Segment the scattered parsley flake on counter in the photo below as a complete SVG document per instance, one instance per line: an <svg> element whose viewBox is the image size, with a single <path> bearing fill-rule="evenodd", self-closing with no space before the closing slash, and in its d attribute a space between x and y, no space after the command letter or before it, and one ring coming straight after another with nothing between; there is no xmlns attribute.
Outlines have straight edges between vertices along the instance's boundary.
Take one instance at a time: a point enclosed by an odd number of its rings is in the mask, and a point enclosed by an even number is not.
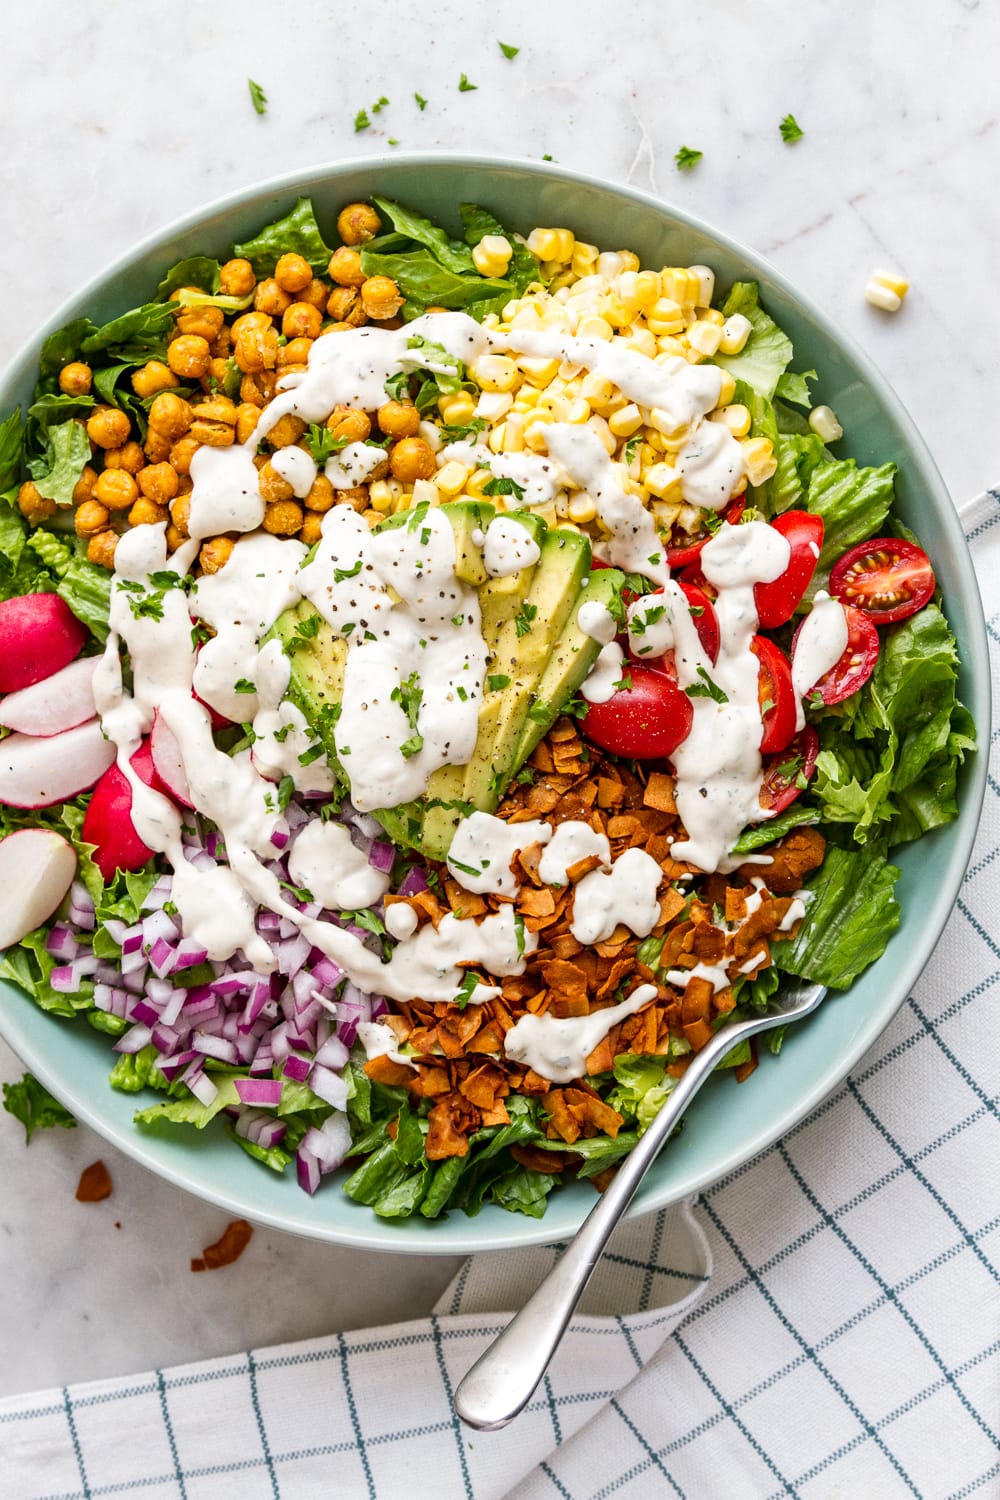
<svg viewBox="0 0 1000 1500"><path fill-rule="evenodd" d="M781 137L785 143L792 144L804 137L804 132L792 114L788 113L781 121L779 127Z"/></svg>
<svg viewBox="0 0 1000 1500"><path fill-rule="evenodd" d="M366 110L360 109L357 113L354 119L354 132L358 133L370 127L371 122L368 114Z"/></svg>
<svg viewBox="0 0 1000 1500"><path fill-rule="evenodd" d="M373 115L381 112L382 109L389 105L390 101L387 97L381 96L371 107Z"/></svg>
<svg viewBox="0 0 1000 1500"><path fill-rule="evenodd" d="M36 1130L58 1127L73 1128L77 1122L72 1116L44 1087L32 1074L26 1073L19 1082L3 1084L3 1108L24 1126L27 1145Z"/></svg>
<svg viewBox="0 0 1000 1500"><path fill-rule="evenodd" d="M476 91L477 86L469 82L467 75L463 72L460 77L458 88L460 92Z"/></svg>
<svg viewBox="0 0 1000 1500"><path fill-rule="evenodd" d="M248 78L247 83L253 107L258 115L262 115L266 113L267 107L267 97L262 88L258 83L253 80Z"/></svg>
<svg viewBox="0 0 1000 1500"><path fill-rule="evenodd" d="M414 98L420 110L423 111L426 109L428 101L425 97L414 91Z"/></svg>
<svg viewBox="0 0 1000 1500"><path fill-rule="evenodd" d="M400 143L398 138L390 137L387 141L388 146L398 146Z"/></svg>
<svg viewBox="0 0 1000 1500"><path fill-rule="evenodd" d="M512 60L518 55L520 48L498 41L498 45L505 58Z"/></svg>
<svg viewBox="0 0 1000 1500"><path fill-rule="evenodd" d="M544 153L542 157L542 161L553 161L554 159L551 153Z"/></svg>
<svg viewBox="0 0 1000 1500"><path fill-rule="evenodd" d="M679 171L690 171L702 158L704 152L682 145L675 154L675 165Z"/></svg>

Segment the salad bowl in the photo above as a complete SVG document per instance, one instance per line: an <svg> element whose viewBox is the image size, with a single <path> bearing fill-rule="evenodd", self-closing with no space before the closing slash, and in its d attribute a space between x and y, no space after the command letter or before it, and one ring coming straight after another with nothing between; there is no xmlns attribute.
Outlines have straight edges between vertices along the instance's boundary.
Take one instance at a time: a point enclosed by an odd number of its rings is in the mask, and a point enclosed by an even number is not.
<svg viewBox="0 0 1000 1500"><path fill-rule="evenodd" d="M821 399L835 408L846 433L843 449L862 464L896 464L898 515L919 534L931 557L960 652L959 694L985 738L990 717L987 641L976 581L957 515L924 443L886 380L831 320L754 253L694 218L643 194L545 164L469 156L431 154L370 159L319 167L251 186L182 219L135 247L62 307L13 362L0 387L0 412L30 401L39 349L46 335L82 314L100 322L146 300L166 269L190 255L219 255L289 209L298 197L311 197L320 225L332 222L343 203L377 195L413 204L435 220L454 226L459 201L483 202L504 223L525 234L536 224L564 224L594 244L626 244L646 264L709 265L721 286L756 279L766 308L794 342L797 365L818 370ZM888 1025L927 962L955 901L975 836L985 783L986 757L972 755L961 770L958 819L892 854L903 871L897 889L902 921L885 954L844 993L831 995L815 1016L791 1031L779 1057L765 1056L751 1081L737 1088L728 1077L714 1080L691 1108L684 1131L653 1165L631 1211L647 1213L704 1188L735 1169L783 1135L831 1092ZM221 1132L141 1132L133 1124L136 1098L109 1090L107 1038L42 1013L12 985L0 986L0 1032L29 1068L76 1116L159 1175L232 1213L294 1233L377 1250L440 1254L548 1242L572 1236L592 1203L592 1187L581 1181L552 1196L544 1219L526 1219L487 1205L476 1218L380 1220L329 1185L311 1199L298 1191L293 1177L272 1175L233 1150Z"/></svg>

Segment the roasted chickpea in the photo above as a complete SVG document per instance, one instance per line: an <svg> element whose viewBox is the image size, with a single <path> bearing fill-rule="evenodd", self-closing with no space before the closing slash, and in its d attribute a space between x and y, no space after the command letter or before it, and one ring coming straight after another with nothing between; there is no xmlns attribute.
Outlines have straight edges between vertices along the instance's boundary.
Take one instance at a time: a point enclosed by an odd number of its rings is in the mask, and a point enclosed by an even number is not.
<svg viewBox="0 0 1000 1500"><path fill-rule="evenodd" d="M294 499L282 499L266 505L263 526L264 530L274 535L292 536L298 533L301 529L304 517L302 506Z"/></svg>
<svg viewBox="0 0 1000 1500"><path fill-rule="evenodd" d="M258 311L248 311L233 321L231 331L234 339L251 330L264 330L273 327L273 319L269 314Z"/></svg>
<svg viewBox="0 0 1000 1500"><path fill-rule="evenodd" d="M311 339L318 337L322 327L323 318L319 309L306 302L292 302L284 312L282 320L282 331L286 338L293 339L300 337L307 337Z"/></svg>
<svg viewBox="0 0 1000 1500"><path fill-rule="evenodd" d="M369 509L363 512L363 517L366 521L372 530L376 527L386 518L380 512L374 509Z"/></svg>
<svg viewBox="0 0 1000 1500"><path fill-rule="evenodd" d="M220 269L220 292L228 296L243 297L249 295L257 282L251 263L244 258L233 258L224 263Z"/></svg>
<svg viewBox="0 0 1000 1500"><path fill-rule="evenodd" d="M304 500L304 504L307 510L321 513L330 509L335 504L335 493L331 483L324 473L318 473Z"/></svg>
<svg viewBox="0 0 1000 1500"><path fill-rule="evenodd" d="M252 405L257 408L264 406L264 398L253 375L246 374L242 376L239 393L241 405Z"/></svg>
<svg viewBox="0 0 1000 1500"><path fill-rule="evenodd" d="M73 395L85 395L90 393L92 382L92 372L90 367L83 362L75 361L67 364L60 370L58 380L59 388L62 393Z"/></svg>
<svg viewBox="0 0 1000 1500"><path fill-rule="evenodd" d="M157 360L151 360L133 373L132 380L133 391L140 397L144 399L155 395L160 392L177 386L180 382L167 365Z"/></svg>
<svg viewBox="0 0 1000 1500"><path fill-rule="evenodd" d="M254 309L272 316L280 316L291 303L292 299L289 293L283 290L273 278L268 278L257 283L254 293Z"/></svg>
<svg viewBox="0 0 1000 1500"><path fill-rule="evenodd" d="M235 440L235 427L225 422L202 418L196 418L191 427L189 437L197 443L216 448L232 446Z"/></svg>
<svg viewBox="0 0 1000 1500"><path fill-rule="evenodd" d="M189 527L191 506L189 494L179 494L169 505L169 511L173 525L182 536L187 536Z"/></svg>
<svg viewBox="0 0 1000 1500"><path fill-rule="evenodd" d="M185 308L176 315L175 322L178 333L202 337L211 345L221 331L224 321L224 314L221 308L213 306L196 306Z"/></svg>
<svg viewBox="0 0 1000 1500"><path fill-rule="evenodd" d="M367 315L362 304L360 292L356 287L335 287L327 300L327 311L330 317L348 327L363 326L367 321Z"/></svg>
<svg viewBox="0 0 1000 1500"><path fill-rule="evenodd" d="M258 482L261 495L268 504L281 502L292 499L294 495L293 488L283 476L276 470L270 462L265 462L258 472Z"/></svg>
<svg viewBox="0 0 1000 1500"><path fill-rule="evenodd" d="M219 422L234 426L236 421L236 407L234 402L224 394L218 392L208 397L199 399L192 407L193 414L195 421L204 420Z"/></svg>
<svg viewBox="0 0 1000 1500"><path fill-rule="evenodd" d="M383 320L393 318L403 304L404 299L397 285L390 277L376 276L365 280L361 287L362 304L368 317L374 320Z"/></svg>
<svg viewBox="0 0 1000 1500"><path fill-rule="evenodd" d="M55 501L42 496L32 481L27 481L20 486L18 493L18 505L22 514L32 525L54 515L58 508Z"/></svg>
<svg viewBox="0 0 1000 1500"><path fill-rule="evenodd" d="M206 377L209 388L217 390L222 387L229 376L230 370L228 360L213 354Z"/></svg>
<svg viewBox="0 0 1000 1500"><path fill-rule="evenodd" d="M167 346L167 361L172 371L181 378L199 380L207 371L211 356L208 340L204 336L193 334L183 334L173 339Z"/></svg>
<svg viewBox="0 0 1000 1500"><path fill-rule="evenodd" d="M187 539L186 535L179 530L176 525L172 524L167 526L165 537L167 549L168 553L174 553L182 546Z"/></svg>
<svg viewBox="0 0 1000 1500"><path fill-rule="evenodd" d="M89 465L85 465L74 487L72 494L73 505L77 505L92 497L93 490L97 477L97 472Z"/></svg>
<svg viewBox="0 0 1000 1500"><path fill-rule="evenodd" d="M86 424L87 436L100 448L108 449L121 447L127 440L130 432L130 421L125 413L113 407L98 407L90 416Z"/></svg>
<svg viewBox="0 0 1000 1500"><path fill-rule="evenodd" d="M156 464L164 460L168 457L173 440L166 434L151 426L148 430L144 447L144 451L150 464Z"/></svg>
<svg viewBox="0 0 1000 1500"><path fill-rule="evenodd" d="M366 278L361 265L361 256L356 249L343 246L333 252L328 265L328 273L331 279L339 285L359 287L363 284Z"/></svg>
<svg viewBox="0 0 1000 1500"><path fill-rule="evenodd" d="M87 500L80 505L74 514L74 525L76 534L82 537L90 537L107 528L110 520L110 513L105 506L94 500Z"/></svg>
<svg viewBox="0 0 1000 1500"><path fill-rule="evenodd" d="M244 444L256 429L260 415L260 411L257 405L245 401L237 408L237 417L235 430L237 443Z"/></svg>
<svg viewBox="0 0 1000 1500"><path fill-rule="evenodd" d="M117 533L113 530L104 530L97 533L90 538L87 550L87 559L92 563L113 570L116 550L119 538Z"/></svg>
<svg viewBox="0 0 1000 1500"><path fill-rule="evenodd" d="M279 257L274 272L274 279L281 289L289 293L297 293L309 285L312 278L312 270L305 258L297 253L285 253Z"/></svg>
<svg viewBox="0 0 1000 1500"><path fill-rule="evenodd" d="M284 371L290 365L303 366L307 365L309 352L314 340L305 336L290 339L288 343L278 348L277 366Z"/></svg>
<svg viewBox="0 0 1000 1500"><path fill-rule="evenodd" d="M396 438L413 437L417 435L420 424L420 415L414 405L391 400L377 410L377 420L382 433Z"/></svg>
<svg viewBox="0 0 1000 1500"><path fill-rule="evenodd" d="M423 439L416 437L405 437L395 444L390 453L390 467L393 477L403 483L412 483L419 479L430 479L436 471L436 460L434 452Z"/></svg>
<svg viewBox="0 0 1000 1500"><path fill-rule="evenodd" d="M321 312L325 311L328 297L330 293L330 288L328 284L319 278L313 278L307 287L303 288L297 295L299 301L307 303L318 308Z"/></svg>
<svg viewBox="0 0 1000 1500"><path fill-rule="evenodd" d="M169 514L166 505L159 505L144 496L140 496L130 510L128 518L131 527L146 524L157 524L168 520Z"/></svg>
<svg viewBox="0 0 1000 1500"><path fill-rule="evenodd" d="M344 440L344 444L354 442L365 441L371 433L371 421L367 414L359 409L337 405L327 419L326 426L335 438Z"/></svg>
<svg viewBox="0 0 1000 1500"><path fill-rule="evenodd" d="M193 418L193 411L190 405L185 399L170 392L162 392L155 397L149 411L149 426L169 438L178 439L189 429Z"/></svg>
<svg viewBox="0 0 1000 1500"><path fill-rule="evenodd" d="M170 448L169 461L179 475L189 475L191 461L200 444L198 440L189 434L178 439Z"/></svg>
<svg viewBox="0 0 1000 1500"><path fill-rule="evenodd" d="M322 520L320 515L313 511L307 510L304 516L303 523L299 535L299 539L308 546L312 546L321 539L322 531Z"/></svg>
<svg viewBox="0 0 1000 1500"><path fill-rule="evenodd" d="M246 373L255 373L273 368L276 362L278 347L278 336L276 330L270 327L265 329L251 329L240 333L236 338L234 345L234 357L239 368Z"/></svg>
<svg viewBox="0 0 1000 1500"><path fill-rule="evenodd" d="M159 462L145 466L136 476L138 487L142 495L158 505L166 505L178 493L178 474L168 462Z"/></svg>
<svg viewBox="0 0 1000 1500"><path fill-rule="evenodd" d="M369 490L366 485L336 491L336 504L348 504L359 514L365 513L369 505Z"/></svg>
<svg viewBox="0 0 1000 1500"><path fill-rule="evenodd" d="M267 433L267 442L274 448L281 448L293 445L297 442L305 430L306 425L302 419L288 412L279 419Z"/></svg>
<svg viewBox="0 0 1000 1500"><path fill-rule="evenodd" d="M345 246L355 246L371 239L378 234L382 226L380 218L374 208L368 203L359 202L346 205L337 218L337 231Z"/></svg>
<svg viewBox="0 0 1000 1500"><path fill-rule="evenodd" d="M138 497L138 486L133 476L124 469L109 469L99 474L94 487L93 498L98 501L110 511L128 510Z"/></svg>
<svg viewBox="0 0 1000 1500"><path fill-rule="evenodd" d="M106 469L121 468L135 475L145 464L146 460L141 445L134 440L130 440L121 447L107 450L104 456L104 464Z"/></svg>
<svg viewBox="0 0 1000 1500"><path fill-rule="evenodd" d="M229 324L223 324L215 338L210 344L213 361L217 359L223 360L231 354L233 339ZM224 374L220 372L217 378L224 379Z"/></svg>
<svg viewBox="0 0 1000 1500"><path fill-rule="evenodd" d="M199 553L199 560L203 572L210 574L217 573L228 561L234 549L234 541L226 536L218 536L204 541Z"/></svg>

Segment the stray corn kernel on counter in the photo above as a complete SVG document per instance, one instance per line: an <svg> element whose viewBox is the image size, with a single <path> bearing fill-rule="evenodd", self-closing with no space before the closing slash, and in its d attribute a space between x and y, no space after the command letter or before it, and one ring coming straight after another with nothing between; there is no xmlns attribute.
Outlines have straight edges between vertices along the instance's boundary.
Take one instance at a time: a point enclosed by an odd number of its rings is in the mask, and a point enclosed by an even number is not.
<svg viewBox="0 0 1000 1500"><path fill-rule="evenodd" d="M460 204L461 239L407 206L377 198L342 208L332 249L307 199L221 260L194 254L169 270L147 302L98 327L84 316L45 341L32 406L0 425L0 869L31 859L38 878L8 904L1 970L56 1016L80 1019L112 1039L112 1087L164 1096L138 1109L135 1128L226 1126L242 1151L312 1191L347 1162L342 1191L382 1218L478 1211L486 1203L539 1217L557 1184L581 1176L602 1186L715 1030L769 1003L784 972L842 989L884 952L899 918L891 849L956 816L956 769L975 740L955 691L957 656L927 555L892 519L894 465L862 467L830 450L845 434L747 281L720 291L708 265L643 267L630 249L603 250L556 226L515 233L480 205ZM758 1065L753 1043L742 1042L723 1063L742 1083Z"/></svg>

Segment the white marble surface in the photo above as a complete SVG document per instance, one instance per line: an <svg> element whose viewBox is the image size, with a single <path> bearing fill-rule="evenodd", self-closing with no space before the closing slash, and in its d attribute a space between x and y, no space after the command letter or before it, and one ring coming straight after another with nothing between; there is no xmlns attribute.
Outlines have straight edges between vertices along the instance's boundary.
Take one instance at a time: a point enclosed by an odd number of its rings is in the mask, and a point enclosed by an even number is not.
<svg viewBox="0 0 1000 1500"><path fill-rule="evenodd" d="M6 359L63 298L141 235L233 188L291 168L390 149L448 148L542 157L651 190L705 217L766 255L839 318L884 369L921 427L956 500L1000 477L995 263L999 236L1000 118L995 79L1000 10L987 0L940 0L920 12L905 0L709 1L678 14L634 0L607 6L570 0L474 6L443 0L430 10L393 0L372 0L361 10L302 0L293 8L246 0L239 7L139 6L127 0L40 0L12 11L4 30L5 77L14 82L3 121L0 356ZM145 1173L82 1129L40 1135L25 1152L19 1125L0 1115L4 1191L0 1201L0 1393L136 1369L425 1312L455 1262L342 1252L260 1230L237 1267L192 1277L187 1261L220 1232L225 1217ZM863 302L863 284L875 265L903 270L914 286L899 316L880 315ZM115 1195L102 1205L78 1206L73 1195L80 1168L101 1155L111 1168ZM385 94L391 101L370 131L354 134L354 113ZM782 144L776 124L791 110L807 133L793 148ZM705 152L692 174L677 173L672 156L682 143ZM247 75L265 87L270 108L258 119L248 99ZM0 1046L0 1079L19 1075L17 1061ZM514 62L502 58L497 39L522 48ZM457 91L462 71L478 90Z"/></svg>

